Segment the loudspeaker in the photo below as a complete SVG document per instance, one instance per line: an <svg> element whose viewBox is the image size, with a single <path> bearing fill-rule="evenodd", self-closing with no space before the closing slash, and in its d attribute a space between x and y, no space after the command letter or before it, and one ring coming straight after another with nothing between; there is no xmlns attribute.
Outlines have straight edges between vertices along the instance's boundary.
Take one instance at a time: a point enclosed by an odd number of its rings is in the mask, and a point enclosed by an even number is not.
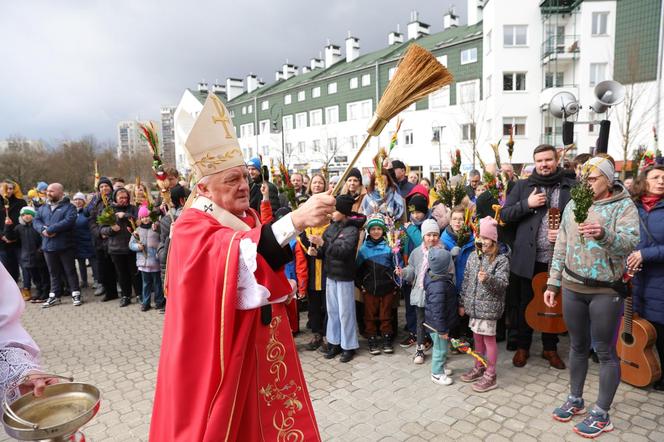
<svg viewBox="0 0 664 442"><path fill-rule="evenodd" d="M601 153L608 153L608 142L610 130L610 120L602 120L600 123L600 129L596 144L595 155Z"/></svg>
<svg viewBox="0 0 664 442"><path fill-rule="evenodd" d="M594 90L594 93L597 99L591 107L595 113L602 113L607 112L608 108L623 101L625 96L625 87L621 84L612 80L608 80L598 83Z"/></svg>
<svg viewBox="0 0 664 442"><path fill-rule="evenodd" d="M574 122L565 121L563 122L562 131L562 138L564 146L567 146L574 143Z"/></svg>
<svg viewBox="0 0 664 442"><path fill-rule="evenodd" d="M575 96L571 92L562 91L553 96L549 104L549 111L555 118L566 118L577 113L579 109L579 105Z"/></svg>

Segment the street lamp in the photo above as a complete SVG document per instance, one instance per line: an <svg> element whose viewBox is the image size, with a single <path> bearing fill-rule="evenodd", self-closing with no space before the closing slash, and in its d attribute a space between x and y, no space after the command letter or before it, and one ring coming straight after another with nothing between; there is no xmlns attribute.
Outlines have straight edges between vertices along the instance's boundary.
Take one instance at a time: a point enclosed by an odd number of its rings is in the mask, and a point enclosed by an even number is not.
<svg viewBox="0 0 664 442"><path fill-rule="evenodd" d="M279 120L281 120L281 143L282 163L285 167L286 163L285 158L285 139L284 135L285 129L283 124L282 113L282 106L277 104L271 107L270 114L271 118L272 132L275 133L278 131L279 125Z"/></svg>
<svg viewBox="0 0 664 442"><path fill-rule="evenodd" d="M439 172L442 176L443 171L442 168L442 133L445 126L440 126L435 120L432 124L432 133L433 131L432 143L438 143L439 159Z"/></svg>

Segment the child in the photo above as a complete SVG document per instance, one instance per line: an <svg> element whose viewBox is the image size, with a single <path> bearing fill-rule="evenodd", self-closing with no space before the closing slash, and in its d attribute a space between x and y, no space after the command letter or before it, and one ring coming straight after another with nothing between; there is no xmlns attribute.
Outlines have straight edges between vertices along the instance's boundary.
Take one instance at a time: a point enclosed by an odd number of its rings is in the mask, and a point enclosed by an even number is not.
<svg viewBox="0 0 664 442"><path fill-rule="evenodd" d="M425 319L428 330L433 342L431 377L432 382L441 385L449 385L453 382L450 376L453 370L445 368L446 359L448 348L449 331L457 321L457 294L449 268L452 260L451 254L443 248L431 248L428 254L429 269L424 278L425 296Z"/></svg>
<svg viewBox="0 0 664 442"><path fill-rule="evenodd" d="M129 244L129 248L136 253L136 265L142 276L142 300L141 311L145 312L151 309L151 292L155 293L154 299L156 308L160 310L164 307L165 303L161 278L160 264L157 254L160 238L157 228L157 224L152 224L147 206L140 206L138 213L138 220L140 224L132 235Z"/></svg>
<svg viewBox="0 0 664 442"><path fill-rule="evenodd" d="M356 285L362 292L364 296L364 313L365 331L368 338L369 354L380 354L379 337L376 327L376 321L380 321L380 330L383 340L382 351L386 353L393 353L393 347L392 308L394 304L396 284L393 278L394 268L394 255L385 238L387 229L383 215L377 213L368 218L365 228L369 233L359 250L356 262L357 273L356 280Z"/></svg>
<svg viewBox="0 0 664 442"><path fill-rule="evenodd" d="M509 275L509 249L498 242L497 222L492 217L485 217L480 222L480 237L482 245L482 251L479 255L476 250L471 254L467 262L461 294L459 312L461 316L467 313L470 318L469 324L473 334L475 349L478 353L485 353L488 364L486 370L479 361L467 372L460 377L463 382L469 382L478 381L471 386L475 392L484 392L496 388L496 365L498 354L498 350L496 342L496 332L497 322L502 315L505 304L505 298Z"/></svg>
<svg viewBox="0 0 664 442"><path fill-rule="evenodd" d="M19 224L6 223L6 236L9 241L20 241L20 264L23 270L23 287L22 292L24 299L34 303L42 302L48 299L48 294L50 286L50 279L47 266L41 249L42 241L40 234L34 229L32 221L37 212L31 206L26 206L20 209ZM31 294L30 290L31 282L35 282L36 292ZM5 220L11 220L8 216Z"/></svg>
<svg viewBox="0 0 664 442"><path fill-rule="evenodd" d="M329 345L326 359L331 359L342 352L341 362L350 362L353 358L355 349L359 348L355 315L354 283L355 277L355 260L357 244L359 239L359 230L364 224L366 217L351 211L354 201L352 196L346 194L337 196L336 201L336 209L332 216L332 222L326 230L322 237L312 237L311 242L320 248L312 251L314 256L319 255L324 258L324 265L327 271L326 294L328 319L326 336Z"/></svg>

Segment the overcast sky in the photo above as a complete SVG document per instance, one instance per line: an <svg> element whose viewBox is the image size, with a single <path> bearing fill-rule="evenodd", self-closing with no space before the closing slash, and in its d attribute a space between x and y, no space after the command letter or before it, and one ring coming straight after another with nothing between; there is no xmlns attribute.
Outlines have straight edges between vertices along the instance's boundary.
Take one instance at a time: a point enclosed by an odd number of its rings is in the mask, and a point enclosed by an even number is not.
<svg viewBox="0 0 664 442"><path fill-rule="evenodd" d="M466 20L465 0L194 0L0 0L0 140L15 135L50 142L92 134L102 141L115 141L116 122L125 119L159 119L159 105L176 105L186 87L194 87L201 79L224 82L227 77L243 78L252 71L268 83L274 82L274 73L287 60L301 67L319 54L328 40L343 47L348 30L360 40L360 54L381 48L387 44L387 34L399 24L405 33L411 10L419 10L421 21L431 25L431 33L442 31L442 18L452 3L464 24Z"/></svg>

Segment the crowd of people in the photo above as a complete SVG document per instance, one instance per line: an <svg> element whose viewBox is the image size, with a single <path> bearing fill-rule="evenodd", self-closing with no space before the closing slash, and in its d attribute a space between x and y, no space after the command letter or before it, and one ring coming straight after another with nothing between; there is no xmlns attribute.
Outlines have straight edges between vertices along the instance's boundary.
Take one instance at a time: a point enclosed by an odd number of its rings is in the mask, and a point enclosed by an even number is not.
<svg viewBox="0 0 664 442"><path fill-rule="evenodd" d="M570 393L564 404L553 411L553 418L565 422L586 411L583 396L589 357L599 363L599 397L585 419L574 427L576 432L592 438L613 428L608 415L620 380L620 363L615 348L622 312L624 290L620 283L626 267L638 271L633 281L635 310L653 324L658 333L656 345L660 360L664 359L664 166L656 164L643 168L628 187L616 178L615 163L609 155L581 155L563 164L555 147L543 144L534 149L533 166L523 167L518 177L511 164L486 165L484 171L432 181L413 172L400 160L385 160L381 173L352 169L346 178L328 226L307 228L288 244L295 258L284 270L296 285L297 301L286 306L293 334L300 332L298 307L306 309L311 338L303 349L322 352L326 359L352 360L364 336L369 354L393 353L395 342L404 349L413 348L412 363L424 364L430 351L432 382L443 386L453 383L452 370L446 365L449 353L459 353L453 342L468 342L480 356L459 378L480 393L499 387L497 374L498 342L506 340L507 351L514 351L513 367L527 366L534 334L524 314L533 297L532 278L540 272L549 272L544 301L552 307L561 301L570 341ZM24 299L52 308L69 292L74 306L82 305L81 289L90 283L103 302L119 299L124 308L136 297L143 311L166 308L163 284L171 226L176 223L189 193L175 169L169 169L170 203L154 199L145 184L127 185L120 179L99 178L95 194L74 193L70 200L59 183L39 183L26 201L17 182L4 182L4 210L0 210L0 259L14 279L21 282ZM250 204L263 224L278 220L314 195L326 192L335 187L340 177L294 173L287 180L266 170L259 157L249 160ZM572 189L582 176L592 189L592 202L586 222L576 223ZM555 370L567 368L558 350L559 335L542 333L542 356ZM451 204L441 196L443 187L462 187L463 197ZM559 209L562 215L558 230L549 226L549 209ZM504 196L496 194L497 175L503 176ZM655 390L664 390L664 379L654 383ZM400 319L397 307L402 302L404 317Z"/></svg>

